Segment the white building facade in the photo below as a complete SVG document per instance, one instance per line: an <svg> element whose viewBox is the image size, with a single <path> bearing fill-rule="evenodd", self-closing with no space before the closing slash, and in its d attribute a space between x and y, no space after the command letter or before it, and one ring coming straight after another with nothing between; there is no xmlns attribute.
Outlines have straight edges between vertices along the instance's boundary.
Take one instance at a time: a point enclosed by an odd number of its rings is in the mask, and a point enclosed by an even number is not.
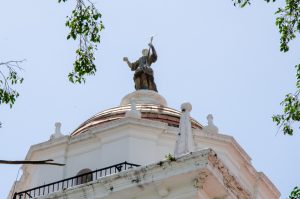
<svg viewBox="0 0 300 199"><path fill-rule="evenodd" d="M280 195L279 191L262 172L257 172L251 163L251 159L233 137L218 133L218 128L214 125L212 116L208 115L208 126L203 126L192 118L188 121L191 131L193 146L193 151L174 158L175 145L182 128L181 116L185 110L178 111L168 107L165 99L156 92L148 90L138 90L124 97L121 102L120 106L103 111L95 115L82 124L73 132L69 135L64 136L59 132L60 125L56 124L56 131L48 141L31 146L25 160L52 159L56 162L66 164L62 167L49 165L22 165L23 173L21 179L15 183L8 197L18 199L37 198L42 199L47 198L64 199L68 198L81 199L105 199L139 199L143 198L156 199L162 198L171 199L278 199Z"/></svg>

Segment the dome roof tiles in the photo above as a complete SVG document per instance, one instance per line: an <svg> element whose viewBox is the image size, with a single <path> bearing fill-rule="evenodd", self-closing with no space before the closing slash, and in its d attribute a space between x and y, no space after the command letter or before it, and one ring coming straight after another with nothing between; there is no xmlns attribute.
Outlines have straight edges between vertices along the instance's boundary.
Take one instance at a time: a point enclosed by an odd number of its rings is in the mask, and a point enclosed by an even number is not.
<svg viewBox="0 0 300 199"><path fill-rule="evenodd" d="M166 123L170 126L179 127L180 116L181 114L180 112L174 109L159 105L149 104L137 104L136 107L141 113L143 119L148 119L152 120ZM81 134L85 132L90 128L105 123L112 121L121 119L125 117L125 113L130 110L130 106L129 105L125 106L122 106L108 109L104 111L100 112L96 114L86 121L79 126L76 130L71 133L71 136L75 136ZM191 117L192 128L197 129L202 129L202 125L192 118Z"/></svg>

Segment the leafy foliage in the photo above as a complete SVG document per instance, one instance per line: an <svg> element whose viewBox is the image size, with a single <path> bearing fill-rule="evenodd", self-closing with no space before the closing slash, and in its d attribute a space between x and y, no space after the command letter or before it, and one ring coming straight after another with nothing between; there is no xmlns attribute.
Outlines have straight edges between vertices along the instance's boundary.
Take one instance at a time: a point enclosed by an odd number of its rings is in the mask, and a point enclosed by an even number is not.
<svg viewBox="0 0 300 199"><path fill-rule="evenodd" d="M0 104L9 104L11 108L12 107L16 99L19 95L19 94L13 87L13 86L18 84L22 84L23 80L23 78L19 76L18 71L22 70L22 68L18 64L24 61L7 61L9 62L4 62L0 63Z"/></svg>
<svg viewBox="0 0 300 199"><path fill-rule="evenodd" d="M78 0L75 8L72 12L71 16L67 17L67 20L65 24L70 30L69 34L67 35L67 39L79 40L79 45L76 51L76 59L73 65L74 67L72 72L70 72L68 76L70 81L73 83L80 83L85 82L85 75L94 75L96 71L96 67L94 63L95 58L94 55L95 50L97 50L97 44L100 43L100 32L105 28L101 19L102 16L95 7L94 4L89 1L87 1L89 5L86 5L86 2L82 0ZM68 0L58 0L58 2L65 2Z"/></svg>
<svg viewBox="0 0 300 199"><path fill-rule="evenodd" d="M293 135L294 129L293 131L292 125L295 121L298 122L300 121L300 104L299 100L300 88L300 64L295 66L297 70L297 81L296 86L298 90L293 94L290 93L286 95L284 100L280 103L284 107L283 112L283 114L274 115L272 118L275 123L280 127L278 128L282 128L284 134L291 135Z"/></svg>
<svg viewBox="0 0 300 199"><path fill-rule="evenodd" d="M288 47L290 41L296 38L296 34L300 31L300 0L286 0L286 4L284 8L279 8L275 14L279 15L276 19L276 24L278 27L281 35L280 42L280 51L285 52L289 52L289 45ZM279 128L282 128L284 134L293 135L294 130L292 124L300 121L300 106L299 102L300 84L300 64L295 66L297 71L296 78L297 80L296 85L297 89L295 93L293 94L290 93L286 95L284 100L280 103L283 107L283 114L274 115L272 118Z"/></svg>
<svg viewBox="0 0 300 199"><path fill-rule="evenodd" d="M300 32L300 0L285 0L285 5L283 8L279 8L275 13L277 16L275 25L279 28L280 37L280 51L285 52L289 52L289 42L296 38L296 34ZM300 121L300 104L299 100L300 88L300 64L295 66L297 71L296 78L297 79L296 84L297 91L293 94L290 93L286 95L284 100L280 103L283 107L283 114L273 115L272 119L283 132L286 135L293 135L294 130L292 124ZM300 199L300 189L296 186L290 194L289 199ZM250 4L250 0L233 0L235 6L238 5L241 7ZM266 2L270 2L271 0L265 0ZM277 0L272 0L274 2Z"/></svg>
<svg viewBox="0 0 300 199"><path fill-rule="evenodd" d="M250 0L232 0L234 4L234 6L237 6L238 5L243 8L244 7L247 5L250 5Z"/></svg>
<svg viewBox="0 0 300 199"><path fill-rule="evenodd" d="M234 4L234 6L237 6L238 5L242 8L246 6L246 5L250 5L251 4L250 0L232 0ZM267 2L268 2L268 3L272 1L273 2L277 1L275 0L263 0Z"/></svg>
<svg viewBox="0 0 300 199"><path fill-rule="evenodd" d="M276 19L276 23L275 23L278 28L280 35L280 51L285 52L285 53L289 51L289 42L296 38L296 34L300 32L300 0L285 0L285 6L279 9L274 13L277 15ZM272 119L276 124L282 130L285 135L293 135L294 131L293 124L295 122L300 122L300 105L299 101L300 85L300 64L295 66L297 71L296 78L297 79L296 86L297 90L294 94L290 93L285 96L284 100L280 103L283 108L283 114L272 115ZM233 0L235 6L238 5L241 7L250 4L250 0ZM277 0L264 0L267 2L274 2Z"/></svg>
<svg viewBox="0 0 300 199"><path fill-rule="evenodd" d="M300 32L300 0L285 0L286 4L283 8L279 8L276 12L277 15L279 15L276 19L276 24L279 29L279 33L281 34L280 41L280 51L285 52L289 52L289 42L296 38L296 34ZM293 135L294 130L292 124L300 121L300 108L299 104L300 82L300 64L295 66L297 71L296 78L297 80L296 85L297 91L293 94L290 93L286 95L284 100L280 103L283 107L283 114L274 115L272 118L279 128L283 130L283 133L289 135Z"/></svg>
<svg viewBox="0 0 300 199"><path fill-rule="evenodd" d="M94 55L95 50L97 50L97 44L100 43L100 31L104 29L104 26L101 20L101 15L94 6L95 5L88 0L88 7L83 0L77 0L76 6L72 13L71 17L67 17L67 20L65 24L70 30L69 34L67 35L67 39L79 40L79 46L76 52L76 59L74 63L74 68L72 72L70 72L68 76L70 81L73 83L80 83L85 82L85 75L94 75L96 71L96 67L94 63L95 58ZM18 65L23 61L10 61L6 62L0 63L0 104L9 104L11 108L19 94L13 87L14 85L18 84L22 84L24 79L19 76L18 72L23 69ZM68 1L66 0L58 0L59 3Z"/></svg>
<svg viewBox="0 0 300 199"><path fill-rule="evenodd" d="M289 42L295 38L296 37L296 33L300 31L300 25L299 16L300 12L299 5L300 1L298 0L286 0L286 4L284 8L279 8L276 12L277 15L279 15L276 19L276 25L278 26L280 34L281 34L280 43L280 51L287 52L289 49L289 45L288 47Z"/></svg>
<svg viewBox="0 0 300 199"><path fill-rule="evenodd" d="M297 187L296 186L290 194L289 199L300 199L300 188Z"/></svg>

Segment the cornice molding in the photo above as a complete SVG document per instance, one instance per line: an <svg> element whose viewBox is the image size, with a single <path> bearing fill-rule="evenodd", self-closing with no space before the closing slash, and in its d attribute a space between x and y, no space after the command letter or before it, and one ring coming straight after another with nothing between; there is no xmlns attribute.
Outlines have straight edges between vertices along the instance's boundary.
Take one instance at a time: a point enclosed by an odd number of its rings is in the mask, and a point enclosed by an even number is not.
<svg viewBox="0 0 300 199"><path fill-rule="evenodd" d="M217 154L209 154L208 159L211 164L213 168L217 169L222 176L223 183L225 187L229 190L239 199L254 199L250 192L246 190L236 178L229 172L228 168L224 165L220 159L218 159Z"/></svg>

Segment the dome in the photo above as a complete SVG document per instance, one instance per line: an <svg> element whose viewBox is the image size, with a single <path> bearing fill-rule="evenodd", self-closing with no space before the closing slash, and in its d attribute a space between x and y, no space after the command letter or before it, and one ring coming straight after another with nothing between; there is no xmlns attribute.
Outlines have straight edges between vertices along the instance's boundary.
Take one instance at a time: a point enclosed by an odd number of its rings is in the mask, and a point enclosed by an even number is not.
<svg viewBox="0 0 300 199"><path fill-rule="evenodd" d="M136 107L142 114L142 119L147 119L166 123L170 126L179 127L179 122L181 113L174 109L153 104L137 104ZM125 113L130 110L130 105L126 106L122 106L111 108L96 114L85 122L80 125L76 130L71 133L71 136L79 135L85 132L90 128L98 125L103 124L108 122L125 118ZM197 129L202 129L202 125L192 118L191 117L192 128Z"/></svg>
<svg viewBox="0 0 300 199"><path fill-rule="evenodd" d="M156 92L148 90L139 90L134 92L127 95L122 99L119 107L111 108L96 114L89 119L83 123L75 130L71 134L71 136L74 136L85 133L88 129L108 122L118 120L124 118L127 111L131 110L130 103L133 100L136 104L136 109L141 112L141 118L156 121L167 123L168 126L179 127L179 124L181 112L166 106L167 104L166 100L160 95ZM192 118L191 117L192 128L197 129L202 129L202 125Z"/></svg>

